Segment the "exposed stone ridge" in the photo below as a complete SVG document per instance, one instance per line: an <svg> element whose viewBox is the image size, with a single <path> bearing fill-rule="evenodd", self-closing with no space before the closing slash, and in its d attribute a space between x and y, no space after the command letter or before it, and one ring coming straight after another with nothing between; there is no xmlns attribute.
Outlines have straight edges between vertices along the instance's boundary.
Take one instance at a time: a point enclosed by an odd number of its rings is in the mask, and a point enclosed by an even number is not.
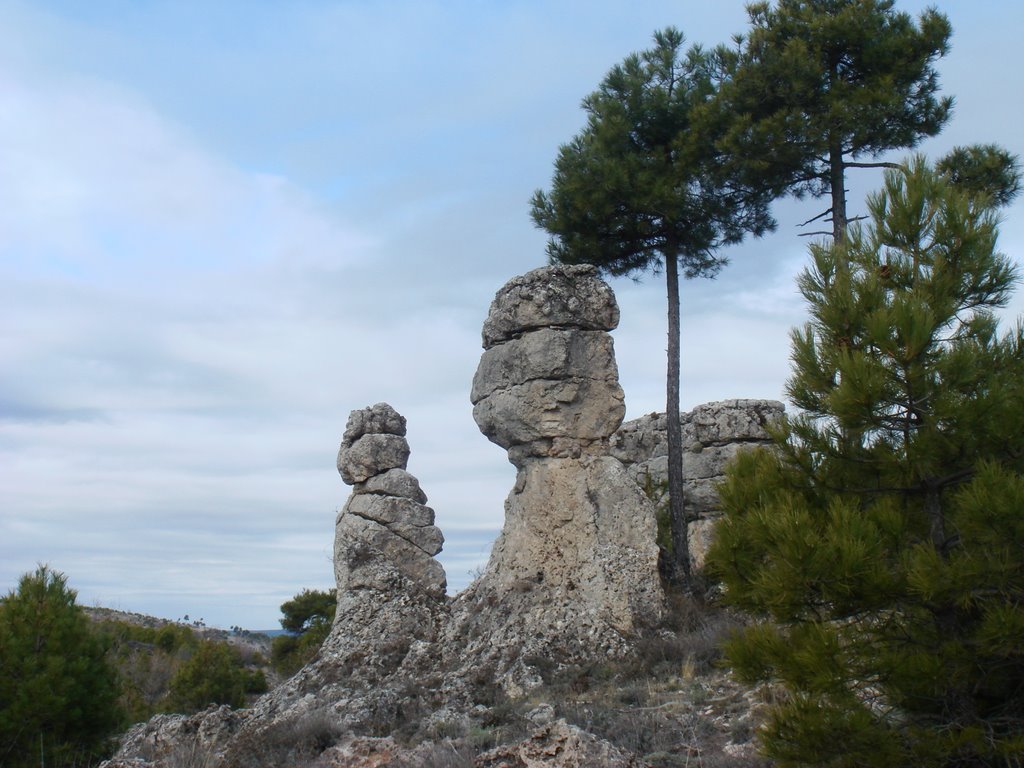
<svg viewBox="0 0 1024 768"><path fill-rule="evenodd" d="M695 567L700 568L709 545L714 525L721 513L716 487L723 478L726 465L742 449L771 443L768 427L782 416L785 405L775 400L733 399L704 404L679 415L683 438L684 508L697 519L689 525L690 552ZM610 453L628 467L630 475L643 487L656 492L667 483L668 458L666 414L653 413L623 424L610 439Z"/></svg>

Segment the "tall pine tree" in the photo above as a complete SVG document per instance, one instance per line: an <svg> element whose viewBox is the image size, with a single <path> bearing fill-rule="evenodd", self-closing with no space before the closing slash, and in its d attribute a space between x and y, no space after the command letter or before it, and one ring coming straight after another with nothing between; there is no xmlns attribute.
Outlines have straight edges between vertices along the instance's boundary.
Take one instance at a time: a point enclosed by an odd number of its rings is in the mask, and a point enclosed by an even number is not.
<svg viewBox="0 0 1024 768"><path fill-rule="evenodd" d="M870 226L851 228L846 243L812 246L813 263L799 280L812 320L792 335L794 366L787 393L800 411L777 428L777 449L743 454L731 468L721 493L725 514L708 557L709 568L724 580L726 601L761 618L727 646L727 657L742 679L772 681L785 687L762 735L767 753L784 765L881 766L1019 766L1024 750L1024 329L999 336L994 312L1009 299L1016 272L996 247L997 229L991 195L970 196L917 158L903 171L887 171L884 190L869 199Z"/></svg>
<svg viewBox="0 0 1024 768"><path fill-rule="evenodd" d="M102 753L119 720L116 673L106 661L104 649L76 601L76 592L68 587L65 575L41 565L35 572L21 577L17 590L0 599L0 766L15 768L44 765L53 767L89 765Z"/></svg>
<svg viewBox="0 0 1024 768"><path fill-rule="evenodd" d="M669 463L668 478L673 550L672 572L677 582L688 582L690 572L686 516L683 505L682 436L678 416L680 408L680 312L679 277L713 277L725 263L718 249L742 240L748 232L759 236L774 225L768 212L771 190L745 188L726 172L725 157L715 149L716 127L705 107L719 87L714 60L696 46L684 52L682 33L672 27L655 33L655 47L628 57L609 72L598 89L583 101L588 125L569 143L560 147L550 193L538 191L532 200L532 218L552 236L547 249L551 260L562 263L589 263L614 276L648 271L665 273L668 310L667 418Z"/></svg>
<svg viewBox="0 0 1024 768"><path fill-rule="evenodd" d="M937 134L949 117L953 99L938 97L938 79L933 63L946 53L951 29L947 18L932 8L922 13L916 25L909 15L894 10L894 0L780 0L774 5L758 1L747 6L752 29L736 50L717 49L724 68L729 72L715 106L731 117L733 124L719 144L755 183L770 186L780 192L830 196L831 206L819 218L830 217L831 233L837 242L842 239L848 222L845 180L849 168L893 166L874 160L888 150L913 147L923 138Z"/></svg>

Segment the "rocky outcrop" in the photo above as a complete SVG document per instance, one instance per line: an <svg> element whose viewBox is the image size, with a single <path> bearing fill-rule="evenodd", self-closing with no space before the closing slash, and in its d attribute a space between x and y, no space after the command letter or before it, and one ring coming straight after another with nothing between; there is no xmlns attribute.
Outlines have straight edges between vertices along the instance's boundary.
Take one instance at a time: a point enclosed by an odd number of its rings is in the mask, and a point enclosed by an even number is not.
<svg viewBox="0 0 1024 768"><path fill-rule="evenodd" d="M104 764L101 768L148 768L152 766L215 765L223 758L223 753L231 739L248 719L248 711L238 711L224 705L211 707L194 715L158 714L146 722L135 725L123 736L117 756Z"/></svg>
<svg viewBox="0 0 1024 768"><path fill-rule="evenodd" d="M421 734L466 733L492 721L495 702L525 697L552 674L597 666L636 653L638 638L651 636L666 606L658 574L655 504L648 493L666 473L665 416L653 415L621 426L625 410L610 332L618 324L618 308L610 289L588 265L541 268L510 281L496 295L483 328L484 351L472 385L473 415L485 436L506 450L518 476L505 504L505 523L483 574L454 600L445 596L445 573L436 559L444 540L418 480L406 470L409 456L405 418L384 402L350 413L337 458L337 469L352 491L336 518L334 563L338 600L335 622L316 659L247 710L213 709L192 717L160 716L132 730L111 767L170 766L200 756L212 768L286 764L326 766L415 765L428 762L429 741L412 750L387 736L398 727ZM686 438L687 503L709 522L717 509L713 486L727 460L744 445L766 441L765 425L782 411L778 402L731 401L702 407L681 417ZM477 756L480 767L521 766L639 765L633 757L555 717L547 701L526 716L539 730L526 740Z"/></svg>
<svg viewBox="0 0 1024 768"><path fill-rule="evenodd" d="M451 644L462 648L456 680L487 673L511 696L521 695L542 682L532 658L556 664L627 655L639 629L660 617L664 600L658 577L654 508L610 451L609 439L623 419L624 407L610 332L618 323L618 310L611 290L588 265L541 268L509 282L497 294L483 328L484 352L472 386L474 417L484 435L505 449L518 470L516 484L505 503L505 523L482 577L457 598L447 636Z"/></svg>
<svg viewBox="0 0 1024 768"><path fill-rule="evenodd" d="M642 768L647 764L634 756L624 752L608 742L600 739L561 719L541 727L520 743L498 747L479 756L474 763L475 768L581 768L585 767L618 768Z"/></svg>
<svg viewBox="0 0 1024 768"><path fill-rule="evenodd" d="M247 765L249 745L264 743L280 732L305 728L302 724L327 719L340 731L361 734L378 733L398 720L410 682L436 676L435 644L448 611L445 572L434 556L442 549L443 537L417 479L405 470L409 452L405 419L386 403L351 412L336 462L342 478L354 488L337 517L334 558L338 600L334 626L314 660L286 682L258 701L241 731L226 751L228 765Z"/></svg>
<svg viewBox="0 0 1024 768"><path fill-rule="evenodd" d="M716 486L724 478L725 466L741 449L772 444L767 427L782 416L785 407L781 402L770 400L734 399L700 405L691 412L679 414L683 437L684 507L698 518L689 525L690 552L695 568L701 568L709 545L715 521L721 515ZM610 453L626 466L631 477L652 496L659 497L666 493L668 464L667 427L666 414L648 415L622 425L612 437L610 443Z"/></svg>

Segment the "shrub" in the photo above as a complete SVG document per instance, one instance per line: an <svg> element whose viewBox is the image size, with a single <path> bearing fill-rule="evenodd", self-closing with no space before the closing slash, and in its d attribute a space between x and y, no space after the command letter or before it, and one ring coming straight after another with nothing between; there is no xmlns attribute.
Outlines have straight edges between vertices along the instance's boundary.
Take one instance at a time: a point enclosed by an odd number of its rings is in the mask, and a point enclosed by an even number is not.
<svg viewBox="0 0 1024 768"><path fill-rule="evenodd" d="M237 650L226 644L207 641L202 641L191 656L176 672L170 682L169 704L182 711L195 711L212 704L227 704L233 707L244 706L246 692L250 682Z"/></svg>

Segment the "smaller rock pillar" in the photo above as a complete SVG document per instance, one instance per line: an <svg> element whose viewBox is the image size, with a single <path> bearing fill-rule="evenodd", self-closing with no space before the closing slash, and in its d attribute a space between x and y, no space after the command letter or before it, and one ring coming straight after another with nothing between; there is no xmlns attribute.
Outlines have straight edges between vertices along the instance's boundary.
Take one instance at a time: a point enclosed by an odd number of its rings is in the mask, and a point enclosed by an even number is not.
<svg viewBox="0 0 1024 768"><path fill-rule="evenodd" d="M441 598L445 594L446 580L444 570L434 556L441 551L444 539L440 529L434 525L434 511L426 505L427 499L415 477L405 470L410 451L406 438L406 420L386 403L351 412L338 455L337 466L343 480L353 487L352 494L336 519L335 574L340 600L354 592L367 589L389 591L407 586Z"/></svg>

